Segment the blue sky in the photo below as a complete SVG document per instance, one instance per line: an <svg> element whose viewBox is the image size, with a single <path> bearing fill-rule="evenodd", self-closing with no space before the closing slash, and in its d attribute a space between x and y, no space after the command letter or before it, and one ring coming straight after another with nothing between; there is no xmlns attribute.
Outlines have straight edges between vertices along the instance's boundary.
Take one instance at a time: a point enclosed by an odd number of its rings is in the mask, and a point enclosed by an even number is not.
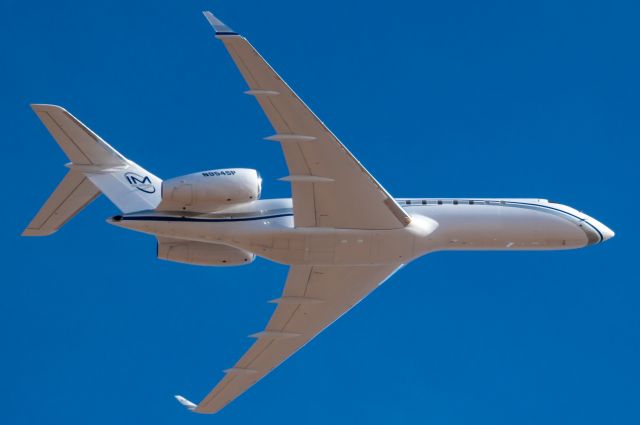
<svg viewBox="0 0 640 425"><path fill-rule="evenodd" d="M28 2L4 0L0 3L0 111L4 130L2 255L4 275L0 299L0 422L8 424L235 423L325 424L329 423L532 424L636 424L640 422L640 326L635 213L638 203L640 32L636 2L580 1L507 1L395 2L203 1ZM245 34L296 91L391 193L400 197L544 197L574 206L611 226L617 237L602 245L569 252L525 253L437 253L412 263L285 364L215 417L189 414L172 397L176 392L199 401L252 342L244 336L263 328L274 306L265 302L280 295L287 268L260 259L248 267L221 269L194 267L155 260L155 240L104 223L117 209L102 197L51 238L26 238L18 236L64 174L65 157L29 108L29 103L60 103L127 156L164 179L208 168L251 167L262 172L264 197L288 197L289 185L274 180L287 174L279 146L260 140L273 132L228 56L199 11L212 9L234 29Z"/></svg>

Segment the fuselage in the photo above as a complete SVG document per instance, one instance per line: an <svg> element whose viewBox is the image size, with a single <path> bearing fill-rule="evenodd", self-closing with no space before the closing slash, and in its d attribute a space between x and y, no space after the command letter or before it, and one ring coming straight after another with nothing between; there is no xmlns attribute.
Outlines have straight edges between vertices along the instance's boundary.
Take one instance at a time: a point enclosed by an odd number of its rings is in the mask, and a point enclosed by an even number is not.
<svg viewBox="0 0 640 425"><path fill-rule="evenodd" d="M412 218L411 223L403 229L382 230L319 228L295 227L291 199L272 199L249 202L209 214L172 213L152 211L112 217L108 222L122 227L163 237L203 242L220 243L243 249L270 260L285 264L299 264L352 265L405 263L426 253L443 250L558 250L579 248L602 242L615 234L600 222L570 207L540 199L458 199L402 198L396 200Z"/></svg>

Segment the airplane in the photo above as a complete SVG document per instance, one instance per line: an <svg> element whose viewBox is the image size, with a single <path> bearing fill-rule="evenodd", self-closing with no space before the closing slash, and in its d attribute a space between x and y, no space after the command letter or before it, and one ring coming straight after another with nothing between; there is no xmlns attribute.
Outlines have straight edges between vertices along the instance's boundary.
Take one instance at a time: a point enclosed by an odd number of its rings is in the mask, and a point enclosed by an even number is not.
<svg viewBox="0 0 640 425"><path fill-rule="evenodd" d="M176 399L189 410L199 413L216 413L292 355L409 262L428 253L445 250L567 250L598 244L614 237L614 232L596 219L565 205L543 199L499 198L393 198L244 38L209 12L203 13L228 51L250 88L245 94L255 97L276 132L264 139L281 145L290 175L279 179L291 183L292 196L288 199L260 199L262 180L257 170L237 168L209 170L163 180L129 160L63 108L54 105L34 104L32 108L69 159L67 174L25 230L23 236L43 236L53 234L102 192L122 213L107 219L109 224L156 236L158 259L207 266L233 266L250 264L258 256L290 267L281 297L271 301L277 306L265 329L250 336L256 341L235 365L224 371L224 377L197 405L177 394Z"/></svg>

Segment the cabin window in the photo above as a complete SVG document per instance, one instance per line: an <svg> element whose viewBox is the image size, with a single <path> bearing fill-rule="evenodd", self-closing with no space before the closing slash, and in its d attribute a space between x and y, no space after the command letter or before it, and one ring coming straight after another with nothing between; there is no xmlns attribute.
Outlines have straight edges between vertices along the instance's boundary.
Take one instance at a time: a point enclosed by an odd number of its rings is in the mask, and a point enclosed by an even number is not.
<svg viewBox="0 0 640 425"><path fill-rule="evenodd" d="M469 200L469 204L472 205L474 205L474 201L473 200Z"/></svg>
<svg viewBox="0 0 640 425"><path fill-rule="evenodd" d="M406 205L411 205L411 201L409 200L404 201L406 202Z"/></svg>
<svg viewBox="0 0 640 425"><path fill-rule="evenodd" d="M437 203L438 205L442 205L443 203L443 201L442 200L438 200Z"/></svg>
<svg viewBox="0 0 640 425"><path fill-rule="evenodd" d="M458 205L459 201L458 200L454 200L453 203L454 205Z"/></svg>
<svg viewBox="0 0 640 425"><path fill-rule="evenodd" d="M422 200L422 205L427 205L427 201L426 200Z"/></svg>

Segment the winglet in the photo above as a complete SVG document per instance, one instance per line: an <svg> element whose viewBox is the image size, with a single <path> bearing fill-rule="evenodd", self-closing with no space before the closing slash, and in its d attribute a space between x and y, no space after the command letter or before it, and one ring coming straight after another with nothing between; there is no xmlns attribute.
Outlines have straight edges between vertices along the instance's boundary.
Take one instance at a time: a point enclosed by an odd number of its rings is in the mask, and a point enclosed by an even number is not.
<svg viewBox="0 0 640 425"><path fill-rule="evenodd" d="M194 411L197 407L198 406L185 398L179 395L175 395L174 397L186 408L191 411Z"/></svg>
<svg viewBox="0 0 640 425"><path fill-rule="evenodd" d="M203 14L214 29L217 36L224 35L237 35L237 33L233 31L230 27L225 24L211 13L208 11L204 11Z"/></svg>

